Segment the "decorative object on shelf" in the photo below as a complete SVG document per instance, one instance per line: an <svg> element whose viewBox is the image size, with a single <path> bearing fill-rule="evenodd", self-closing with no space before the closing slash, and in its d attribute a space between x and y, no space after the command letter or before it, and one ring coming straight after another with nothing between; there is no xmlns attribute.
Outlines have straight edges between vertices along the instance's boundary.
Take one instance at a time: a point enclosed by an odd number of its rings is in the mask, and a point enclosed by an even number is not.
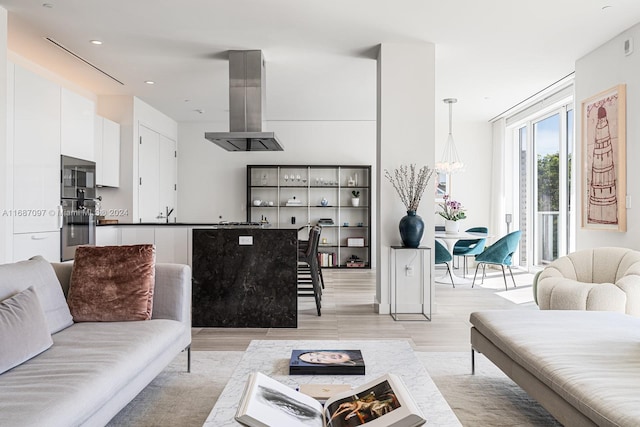
<svg viewBox="0 0 640 427"><path fill-rule="evenodd" d="M320 202L321 206L325 207L328 206L329 202L326 198L323 197Z"/></svg>
<svg viewBox="0 0 640 427"><path fill-rule="evenodd" d="M355 187L355 181L352 176L349 176L347 183L347 186L350 187Z"/></svg>
<svg viewBox="0 0 640 427"><path fill-rule="evenodd" d="M269 207L273 207L274 206L274 202L273 201L269 201L268 204Z"/></svg>
<svg viewBox="0 0 640 427"><path fill-rule="evenodd" d="M365 241L364 237L351 237L347 238L347 246L350 247L364 247L365 245Z"/></svg>
<svg viewBox="0 0 640 427"><path fill-rule="evenodd" d="M294 196L292 198L287 200L286 205L287 206L302 206L302 202Z"/></svg>
<svg viewBox="0 0 640 427"><path fill-rule="evenodd" d="M360 268L365 267L365 262L357 256L355 255L351 255L349 259L348 259L346 263L346 267L355 268Z"/></svg>
<svg viewBox="0 0 640 427"><path fill-rule="evenodd" d="M416 214L421 198L434 171L427 166L424 166L416 171L415 163L408 166L402 165L397 169L395 169L393 175L387 170L385 170L385 177L390 181L407 210L407 215L402 218L399 225L399 229L403 245L412 248L419 246L424 230L424 223L421 217Z"/></svg>
<svg viewBox="0 0 640 427"><path fill-rule="evenodd" d="M253 201L253 205L258 207L262 205L262 201L260 199L256 199Z"/></svg>
<svg viewBox="0 0 640 427"><path fill-rule="evenodd" d="M360 200L359 195L360 197L360 191L354 190L352 192L352 197L351 202L353 207L358 207L360 204Z"/></svg>
<svg viewBox="0 0 640 427"><path fill-rule="evenodd" d="M261 176L261 185L267 185L268 181L268 177L266 173L263 173Z"/></svg>
<svg viewBox="0 0 640 427"><path fill-rule="evenodd" d="M334 220L331 218L321 218L317 221L317 225L323 226L324 225L334 225Z"/></svg>
<svg viewBox="0 0 640 427"><path fill-rule="evenodd" d="M439 173L445 173L449 174L463 171L464 165L458 155L455 145L452 133L452 105L457 102L457 98L448 98L443 100L443 102L447 103L449 107L449 132L444 152L440 162L436 163L435 168Z"/></svg>

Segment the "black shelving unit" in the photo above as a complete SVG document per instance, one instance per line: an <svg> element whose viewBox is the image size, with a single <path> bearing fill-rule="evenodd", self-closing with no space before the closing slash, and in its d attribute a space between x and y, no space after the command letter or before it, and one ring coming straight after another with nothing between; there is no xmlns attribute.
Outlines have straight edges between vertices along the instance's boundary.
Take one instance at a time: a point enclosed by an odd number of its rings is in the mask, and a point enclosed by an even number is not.
<svg viewBox="0 0 640 427"><path fill-rule="evenodd" d="M308 226L317 224L320 219L332 219L333 225L324 224L319 252L332 254L320 256L325 268L371 268L371 250L369 245L371 240L371 165L248 165L246 183L247 222L268 221L273 227L286 228L299 228L299 238L304 239L308 237ZM353 190L361 192L359 206L354 206L351 199ZM360 238L364 240L363 246L350 246L348 242L353 238ZM361 262L349 262L355 258ZM326 206L321 202L326 199Z"/></svg>

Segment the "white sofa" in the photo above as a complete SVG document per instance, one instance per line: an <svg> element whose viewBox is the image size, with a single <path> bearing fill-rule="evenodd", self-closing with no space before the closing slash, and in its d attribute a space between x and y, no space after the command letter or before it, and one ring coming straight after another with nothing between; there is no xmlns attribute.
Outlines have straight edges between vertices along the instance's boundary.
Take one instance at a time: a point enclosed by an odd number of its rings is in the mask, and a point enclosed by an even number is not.
<svg viewBox="0 0 640 427"><path fill-rule="evenodd" d="M0 375L0 427L48 426L103 426L142 390L181 352L189 348L191 340L191 271L189 266L174 264L157 264L155 268L155 283L152 319L147 321L75 323L52 335L53 345L42 353ZM45 306L48 293L44 288L51 285L52 277L58 288L61 284L66 296L73 264L54 264L55 275L50 264L41 258L12 264L0 265L0 301L35 283L35 288L46 315L50 315Z"/></svg>
<svg viewBox="0 0 640 427"><path fill-rule="evenodd" d="M560 310L502 310L471 313L471 327L472 361L475 350L482 353L565 426L616 426L635 427L640 426L640 394L638 388L640 381L640 319L621 313L598 311Z"/></svg>
<svg viewBox="0 0 640 427"><path fill-rule="evenodd" d="M612 247L602 247L577 251L554 261L534 278L534 295L541 310L584 310L615 311L640 317L640 252L628 248Z"/></svg>

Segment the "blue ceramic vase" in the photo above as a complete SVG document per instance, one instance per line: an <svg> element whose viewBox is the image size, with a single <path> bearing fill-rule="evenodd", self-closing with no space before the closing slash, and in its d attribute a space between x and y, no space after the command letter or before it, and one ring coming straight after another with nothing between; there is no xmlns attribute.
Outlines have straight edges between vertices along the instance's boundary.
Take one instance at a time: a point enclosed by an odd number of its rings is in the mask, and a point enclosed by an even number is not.
<svg viewBox="0 0 640 427"><path fill-rule="evenodd" d="M399 227L400 234L403 246L411 248L417 248L420 244L424 231L424 222L420 216L416 215L416 211L407 211L407 215L400 220Z"/></svg>

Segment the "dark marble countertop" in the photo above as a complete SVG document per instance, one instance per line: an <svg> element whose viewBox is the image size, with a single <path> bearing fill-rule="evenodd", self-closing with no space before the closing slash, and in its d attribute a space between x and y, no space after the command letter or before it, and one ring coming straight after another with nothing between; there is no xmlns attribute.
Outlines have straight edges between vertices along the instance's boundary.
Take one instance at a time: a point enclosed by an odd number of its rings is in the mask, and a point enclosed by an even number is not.
<svg viewBox="0 0 640 427"><path fill-rule="evenodd" d="M278 227L268 223L264 224L227 223L223 222L212 223L182 222L158 223L152 222L145 222L141 223L119 223L115 224L111 223L107 224L97 224L97 227L133 227L137 226L146 227L181 227L200 228L233 229L262 229L285 230L291 229L300 230L307 226L282 226Z"/></svg>

